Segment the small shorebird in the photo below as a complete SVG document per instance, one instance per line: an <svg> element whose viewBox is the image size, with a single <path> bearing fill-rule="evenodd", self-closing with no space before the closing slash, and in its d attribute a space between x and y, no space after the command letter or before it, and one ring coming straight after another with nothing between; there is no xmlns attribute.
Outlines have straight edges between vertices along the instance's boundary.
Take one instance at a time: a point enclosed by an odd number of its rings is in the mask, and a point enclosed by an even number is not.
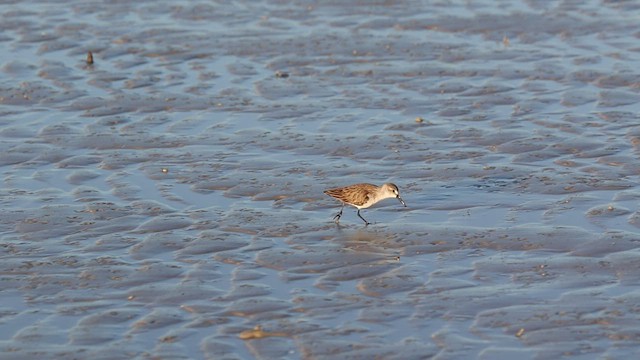
<svg viewBox="0 0 640 360"><path fill-rule="evenodd" d="M389 198L396 198L406 207L405 202L399 197L399 189L395 184L387 183L381 186L365 183L360 183L344 187L325 190L324 193L337 199L342 202L342 207L339 213L334 218L334 222L339 223L345 204L352 205L358 209L357 214L367 225L371 224L359 214L361 209L368 208L380 201Z"/></svg>

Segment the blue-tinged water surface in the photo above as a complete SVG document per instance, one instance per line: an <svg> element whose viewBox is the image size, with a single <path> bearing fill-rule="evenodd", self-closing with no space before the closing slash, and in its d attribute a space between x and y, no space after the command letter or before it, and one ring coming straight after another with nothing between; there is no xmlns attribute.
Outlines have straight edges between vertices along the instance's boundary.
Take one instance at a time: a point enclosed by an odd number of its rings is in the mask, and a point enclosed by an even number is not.
<svg viewBox="0 0 640 360"><path fill-rule="evenodd" d="M486 359L619 358L639 352L640 323L636 315L640 295L639 129L640 97L639 6L632 2L496 1L451 2L447 1L139 1L133 2L11 1L0 4L0 327L1 359L252 359ZM391 199L361 212L373 224L365 228L353 208L346 208L339 227L331 221L341 205L321 191L357 182L397 183L408 208ZM95 63L85 62L90 51Z"/></svg>

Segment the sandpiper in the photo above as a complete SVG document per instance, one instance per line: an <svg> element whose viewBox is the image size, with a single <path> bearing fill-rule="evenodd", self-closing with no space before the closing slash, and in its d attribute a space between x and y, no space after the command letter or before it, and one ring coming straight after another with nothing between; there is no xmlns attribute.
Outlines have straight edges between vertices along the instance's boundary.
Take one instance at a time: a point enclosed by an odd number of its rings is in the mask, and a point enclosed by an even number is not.
<svg viewBox="0 0 640 360"><path fill-rule="evenodd" d="M357 215L365 222L365 226L371 224L359 214L361 209L368 208L380 201L389 198L396 198L406 207L405 202L400 198L398 187L392 183L388 183L378 186L367 183L360 183L344 187L325 190L324 193L337 199L342 202L342 207L339 213L334 217L334 221L338 224L346 203L358 208Z"/></svg>

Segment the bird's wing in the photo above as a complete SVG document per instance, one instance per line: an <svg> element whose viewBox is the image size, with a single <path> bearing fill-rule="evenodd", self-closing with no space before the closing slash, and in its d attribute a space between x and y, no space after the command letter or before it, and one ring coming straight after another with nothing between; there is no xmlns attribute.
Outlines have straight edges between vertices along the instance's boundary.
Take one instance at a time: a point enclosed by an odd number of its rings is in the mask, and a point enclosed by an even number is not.
<svg viewBox="0 0 640 360"><path fill-rule="evenodd" d="M344 188L343 195L349 199L347 200L342 200L357 206L362 206L368 201L370 192L376 189L375 185L363 184L358 184Z"/></svg>
<svg viewBox="0 0 640 360"><path fill-rule="evenodd" d="M368 184L356 184L341 188L330 189L323 192L346 203L351 204L357 206L361 206L367 202L369 198L369 193L378 188L374 185Z"/></svg>

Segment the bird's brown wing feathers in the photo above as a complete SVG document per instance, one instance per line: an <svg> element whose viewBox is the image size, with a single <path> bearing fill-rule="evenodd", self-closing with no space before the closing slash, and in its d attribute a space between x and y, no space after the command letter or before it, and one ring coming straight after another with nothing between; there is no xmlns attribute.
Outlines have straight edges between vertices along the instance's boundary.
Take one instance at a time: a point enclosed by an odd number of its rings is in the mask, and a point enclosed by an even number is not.
<svg viewBox="0 0 640 360"><path fill-rule="evenodd" d="M366 203L369 197L370 192L376 191L377 187L376 185L363 183L361 184L356 184L340 188L329 189L323 192L326 194L346 203L352 204L358 206L360 206Z"/></svg>

